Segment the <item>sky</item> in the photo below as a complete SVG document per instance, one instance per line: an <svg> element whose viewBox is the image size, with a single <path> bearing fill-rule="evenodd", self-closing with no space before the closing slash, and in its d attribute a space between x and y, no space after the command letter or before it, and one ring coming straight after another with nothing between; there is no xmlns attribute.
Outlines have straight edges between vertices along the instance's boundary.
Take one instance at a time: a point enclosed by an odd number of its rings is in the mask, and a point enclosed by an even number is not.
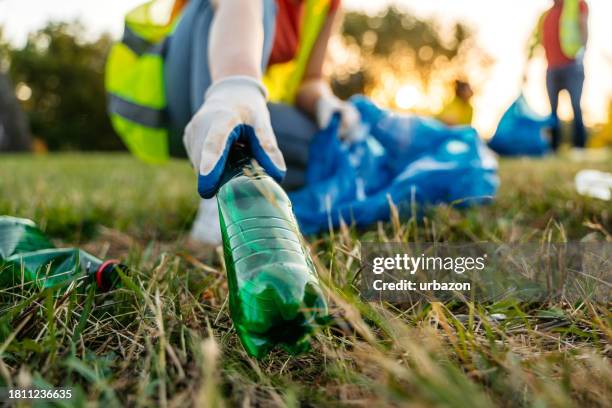
<svg viewBox="0 0 612 408"><path fill-rule="evenodd" d="M491 55L495 61L488 74L477 87L479 91L474 100L475 110L474 124L485 136L491 134L503 112L518 95L521 90L521 80L525 67L524 45L540 15L550 4L549 0L342 0L345 8L375 12L389 3L394 3L423 17L434 17L443 25L461 21L475 29L479 45ZM17 45L24 43L28 33L44 25L48 20L68 20L79 18L94 36L104 30L118 36L122 33L123 14L144 0L0 0L0 26L4 26L4 36ZM591 40L585 63L587 77L583 102L586 123L591 125L606 120L609 102L612 98L612 36L612 0L589 0L591 11ZM544 86L545 62L541 58L528 65L529 80L523 91L534 109L541 114L547 114L549 109ZM561 116L565 118L572 117L568 97L562 97Z"/></svg>

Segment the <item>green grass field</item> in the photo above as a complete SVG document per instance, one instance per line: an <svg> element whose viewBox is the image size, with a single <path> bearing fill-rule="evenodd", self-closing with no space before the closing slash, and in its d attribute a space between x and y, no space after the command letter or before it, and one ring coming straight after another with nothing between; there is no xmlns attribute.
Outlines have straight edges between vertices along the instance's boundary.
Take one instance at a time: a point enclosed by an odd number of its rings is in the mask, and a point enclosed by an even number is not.
<svg viewBox="0 0 612 408"><path fill-rule="evenodd" d="M582 167L612 171L612 159L597 163L574 163L566 157L537 160L507 160L500 163L501 189L494 205L462 211L445 206L430 210L424 220L394 220L360 232L349 228L308 239L319 274L329 283L328 293L337 324L318 333L310 353L295 358L279 351L260 361L248 358L238 341L228 314L225 273L218 252L213 260L204 262L184 244L197 204L195 178L185 161L158 167L145 166L126 155L68 154L42 157L0 156L0 213L34 219L59 245L79 246L100 257L119 257L132 268L130 284L107 294L89 297L75 293L57 299L45 293L19 293L0 289L0 386L18 387L31 384L73 388L76 396L67 406L253 406L448 406L457 407L528 406L532 407L609 406L612 400L611 317L609 306L586 303L568 304L449 306L437 303L401 311L392 305L361 302L352 281L359 268L359 240L365 237L382 241L522 242L579 240L612 241L612 205L577 195L573 186L573 175ZM490 313L505 313L506 320L490 320Z"/></svg>

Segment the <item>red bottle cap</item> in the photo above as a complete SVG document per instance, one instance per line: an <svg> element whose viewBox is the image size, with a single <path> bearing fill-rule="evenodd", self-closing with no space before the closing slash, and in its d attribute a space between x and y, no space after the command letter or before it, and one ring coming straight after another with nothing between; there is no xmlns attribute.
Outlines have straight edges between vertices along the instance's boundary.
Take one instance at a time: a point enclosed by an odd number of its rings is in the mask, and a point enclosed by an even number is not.
<svg viewBox="0 0 612 408"><path fill-rule="evenodd" d="M102 263L96 272L95 276L98 289L102 291L109 291L112 287L112 282L107 279L106 280L104 275L113 270L119 265L120 265L120 261L115 259L110 259Z"/></svg>

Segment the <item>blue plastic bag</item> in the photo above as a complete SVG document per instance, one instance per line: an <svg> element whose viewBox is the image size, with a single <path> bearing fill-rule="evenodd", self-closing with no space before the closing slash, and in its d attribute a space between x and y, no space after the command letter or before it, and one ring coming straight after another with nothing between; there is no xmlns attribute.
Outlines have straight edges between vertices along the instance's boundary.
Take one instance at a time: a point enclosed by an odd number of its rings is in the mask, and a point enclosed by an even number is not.
<svg viewBox="0 0 612 408"><path fill-rule="evenodd" d="M546 130L551 127L551 119L547 117L543 117L534 112L529 106L523 95L520 95L518 99L510 106L501 119L495 134L488 144L490 148L499 154L505 156L540 156L544 155L550 151L550 144L546 135Z"/></svg>
<svg viewBox="0 0 612 408"><path fill-rule="evenodd" d="M434 120L411 115L396 115L381 109L364 97L354 97L352 101L360 112L363 124L369 136L348 146L338 139L339 117L334 117L329 126L316 135L311 145L306 187L290 194L296 216L303 232L307 234L315 233L339 226L341 221L361 227L365 227L377 221L390 220L390 203L396 205L402 215L410 214L413 204L427 204L452 203L461 206L486 203L495 195L499 182L497 175L497 162L494 156L483 143L474 129L470 127L448 127Z"/></svg>

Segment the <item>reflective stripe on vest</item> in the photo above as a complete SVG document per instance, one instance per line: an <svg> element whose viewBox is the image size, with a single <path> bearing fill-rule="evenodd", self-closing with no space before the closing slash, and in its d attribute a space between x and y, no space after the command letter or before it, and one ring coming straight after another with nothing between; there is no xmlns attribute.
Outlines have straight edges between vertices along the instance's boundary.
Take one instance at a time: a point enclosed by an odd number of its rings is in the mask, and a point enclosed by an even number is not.
<svg viewBox="0 0 612 408"><path fill-rule="evenodd" d="M165 112L137 104L124 99L117 95L110 93L108 95L108 111L112 114L119 115L132 122L151 128L164 128L167 124L164 117L165 116Z"/></svg>
<svg viewBox="0 0 612 408"><path fill-rule="evenodd" d="M163 60L162 56L165 35L172 29L170 24L156 25L148 15L155 1L139 6L127 15L122 41L113 45L107 62L105 83L108 96L108 109L113 126L131 152L140 159L149 162L156 163L165 162L169 158L166 103L163 75Z"/></svg>
<svg viewBox="0 0 612 408"><path fill-rule="evenodd" d="M301 27L299 47L295 58L288 62L269 66L263 80L269 94L269 100L273 102L281 102L289 104L293 104L300 85L308 64L312 50L323 27L327 18L330 6L330 0L307 0Z"/></svg>
<svg viewBox="0 0 612 408"><path fill-rule="evenodd" d="M153 54L161 55L166 41L160 41L157 43L152 43L143 38L138 36L135 32L126 25L124 29L124 33L122 39L122 43L129 47L134 53L140 56L146 53Z"/></svg>

